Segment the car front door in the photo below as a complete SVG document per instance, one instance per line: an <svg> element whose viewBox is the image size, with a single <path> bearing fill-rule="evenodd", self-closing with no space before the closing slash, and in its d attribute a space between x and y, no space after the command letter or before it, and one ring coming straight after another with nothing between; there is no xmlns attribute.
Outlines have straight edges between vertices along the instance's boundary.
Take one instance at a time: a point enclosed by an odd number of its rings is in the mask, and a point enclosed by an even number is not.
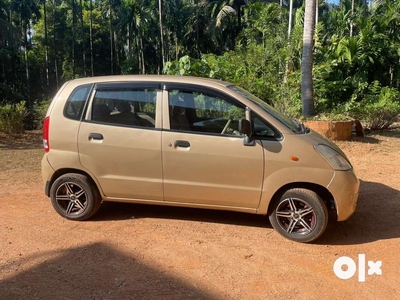
<svg viewBox="0 0 400 300"><path fill-rule="evenodd" d="M157 102L161 101L161 93L153 83L137 85L130 83L113 83L109 84L98 84L95 88L85 118L81 123L78 138L79 155L81 163L98 181L104 194L107 198L126 199L163 200L161 149L161 123L160 114L157 110L160 106Z"/></svg>
<svg viewBox="0 0 400 300"><path fill-rule="evenodd" d="M263 149L260 143L256 143L252 146L245 146L238 127L239 120L245 117L245 107L228 96L219 92L182 86L183 87L167 87L168 91L164 91L163 102L164 112L163 116L162 151L163 158L164 192L165 201L187 203L193 205L197 204L210 207L233 207L253 209L258 207L261 195L263 176Z"/></svg>

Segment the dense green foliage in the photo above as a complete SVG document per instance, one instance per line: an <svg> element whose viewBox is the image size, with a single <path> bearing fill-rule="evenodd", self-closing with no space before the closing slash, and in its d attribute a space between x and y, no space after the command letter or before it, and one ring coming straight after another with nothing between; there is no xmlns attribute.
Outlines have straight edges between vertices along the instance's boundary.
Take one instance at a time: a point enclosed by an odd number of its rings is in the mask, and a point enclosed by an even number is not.
<svg viewBox="0 0 400 300"><path fill-rule="evenodd" d="M30 128L36 127L43 111L42 101L53 96L62 83L73 78L114 74L157 74L162 73L211 77L227 80L245 88L279 109L297 117L301 112L301 58L304 10L303 1L294 1L293 23L288 34L289 20L288 1L278 1L208 0L0 0L0 106L25 101L29 114L25 118L26 126ZM359 118L369 126L380 128L388 126L399 112L400 50L400 0L365 1L355 0L355 8L352 12L351 0L343 0L335 5L319 0L318 19L315 36L313 78L316 110L318 114L340 113ZM387 120L382 125L375 122L383 118Z"/></svg>
<svg viewBox="0 0 400 300"><path fill-rule="evenodd" d="M7 104L0 107L0 132L11 133L22 133L24 129L23 124L24 126L24 119L27 113L25 106L25 102L21 102L16 104Z"/></svg>

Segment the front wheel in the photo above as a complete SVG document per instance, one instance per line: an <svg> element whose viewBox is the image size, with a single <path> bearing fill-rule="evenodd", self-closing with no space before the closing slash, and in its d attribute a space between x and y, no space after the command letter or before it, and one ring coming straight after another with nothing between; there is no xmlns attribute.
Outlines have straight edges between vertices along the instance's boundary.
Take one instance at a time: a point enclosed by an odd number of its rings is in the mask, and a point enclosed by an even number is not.
<svg viewBox="0 0 400 300"><path fill-rule="evenodd" d="M54 208L59 214L65 218L72 220L77 220L81 221L90 218L99 209L102 200L96 186L91 182L87 176L81 174L69 173L61 176L55 180L50 190L51 201Z"/></svg>
<svg viewBox="0 0 400 300"><path fill-rule="evenodd" d="M271 224L278 233L291 240L299 242L312 242L321 236L325 230L328 222L328 211L326 206L319 196L313 191L305 189L292 189L285 192L279 200L274 204L272 212L269 217Z"/></svg>

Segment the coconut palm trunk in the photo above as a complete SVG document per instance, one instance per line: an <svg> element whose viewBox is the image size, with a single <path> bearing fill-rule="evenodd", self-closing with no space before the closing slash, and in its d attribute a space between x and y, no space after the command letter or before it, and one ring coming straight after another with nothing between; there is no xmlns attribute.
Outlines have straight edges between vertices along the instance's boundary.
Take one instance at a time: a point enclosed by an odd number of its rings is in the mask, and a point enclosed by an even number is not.
<svg viewBox="0 0 400 300"><path fill-rule="evenodd" d="M312 117L315 113L313 90L312 72L313 64L313 56L314 36L315 20L316 4L316 0L306 0L304 20L303 44L302 57L302 81L301 85L302 107L302 112L303 116L308 117Z"/></svg>

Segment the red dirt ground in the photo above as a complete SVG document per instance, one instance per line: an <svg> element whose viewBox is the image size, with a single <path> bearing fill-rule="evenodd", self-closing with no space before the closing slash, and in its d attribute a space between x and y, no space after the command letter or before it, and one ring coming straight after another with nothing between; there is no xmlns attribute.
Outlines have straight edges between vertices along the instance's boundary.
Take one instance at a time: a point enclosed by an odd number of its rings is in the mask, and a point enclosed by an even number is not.
<svg viewBox="0 0 400 300"><path fill-rule="evenodd" d="M362 181L357 212L346 222L329 224L326 234L314 244L299 244L284 239L273 230L265 217L237 213L126 204L105 203L93 219L85 222L76 222L65 220L56 214L44 193L40 173L40 160L43 154L40 133L32 132L22 136L0 136L0 299L345 299L400 299L400 178L399 174L400 156L400 129L372 134L349 142L338 142L353 163L358 176ZM382 275L366 276L366 282L359 284L357 274L349 280L341 280L333 273L333 264L338 257L347 256L357 261L358 254L365 254L368 261L382 260Z"/></svg>

